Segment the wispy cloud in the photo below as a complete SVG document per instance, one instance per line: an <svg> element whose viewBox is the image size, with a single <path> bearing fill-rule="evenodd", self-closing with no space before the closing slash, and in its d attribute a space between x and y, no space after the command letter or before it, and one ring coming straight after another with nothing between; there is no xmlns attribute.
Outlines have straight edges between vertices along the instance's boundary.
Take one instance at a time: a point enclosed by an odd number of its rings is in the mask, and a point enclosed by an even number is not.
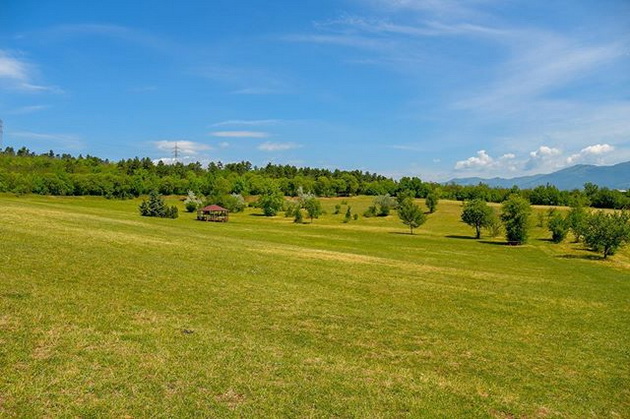
<svg viewBox="0 0 630 419"><path fill-rule="evenodd" d="M265 132L255 131L216 131L209 134L215 137L234 138L265 138L269 137L269 134Z"/></svg>
<svg viewBox="0 0 630 419"><path fill-rule="evenodd" d="M290 142L265 142L256 147L260 150L269 152L278 151L284 151L293 149L301 147L300 145Z"/></svg>
<svg viewBox="0 0 630 419"><path fill-rule="evenodd" d="M8 89L24 91L25 92L46 92L61 93L62 90L54 86L41 85L34 82L36 71L35 66L28 62L22 57L5 50L0 50L0 88L4 87Z"/></svg>
<svg viewBox="0 0 630 419"><path fill-rule="evenodd" d="M211 125L215 127L228 126L270 126L279 125L285 121L278 119L266 119L262 120L229 120L218 122Z"/></svg>
<svg viewBox="0 0 630 419"><path fill-rule="evenodd" d="M50 108L50 106L46 105L32 105L30 106L25 106L17 108L9 112L10 114L17 115L29 114L44 110Z"/></svg>
<svg viewBox="0 0 630 419"><path fill-rule="evenodd" d="M191 141L183 140L163 140L154 142L155 147L159 150L173 153L177 147L178 153L185 155L196 155L204 151L212 150L212 146L205 144Z"/></svg>

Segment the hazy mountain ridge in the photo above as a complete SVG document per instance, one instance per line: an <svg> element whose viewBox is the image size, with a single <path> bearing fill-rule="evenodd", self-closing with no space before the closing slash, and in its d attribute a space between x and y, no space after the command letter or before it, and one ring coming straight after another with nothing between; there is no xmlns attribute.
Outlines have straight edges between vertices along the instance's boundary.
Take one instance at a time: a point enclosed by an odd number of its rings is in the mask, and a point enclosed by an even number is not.
<svg viewBox="0 0 630 419"><path fill-rule="evenodd" d="M552 184L562 190L581 189L585 183L590 182L601 187L607 187L613 189L620 189L625 190L630 189L630 161L610 166L599 166L581 164L573 166L548 174L542 174L510 178L507 179L498 177L487 179L478 177L460 178L455 178L447 182L463 185L475 185L481 182L493 187L504 187L508 188L515 185L522 189L531 188L541 185Z"/></svg>

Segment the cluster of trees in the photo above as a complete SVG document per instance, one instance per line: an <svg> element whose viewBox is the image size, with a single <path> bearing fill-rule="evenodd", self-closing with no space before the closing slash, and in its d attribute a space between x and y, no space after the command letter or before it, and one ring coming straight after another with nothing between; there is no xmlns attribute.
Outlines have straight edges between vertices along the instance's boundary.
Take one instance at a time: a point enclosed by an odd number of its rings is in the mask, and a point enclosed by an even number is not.
<svg viewBox="0 0 630 419"><path fill-rule="evenodd" d="M92 195L113 198L129 198L149 194L152 190L164 195L184 195L190 190L196 194L228 201L225 206L230 204L231 196L266 195L273 201L275 194L296 197L300 189L322 197L364 195L396 197L403 192L414 198L425 199L430 210L434 209L433 202L440 198L464 201L479 199L489 202L503 202L516 193L533 204L550 205L571 205L578 201L597 208L630 208L630 193L598 187L592 184L586 184L583 190L561 191L552 185L540 186L530 190L520 190L516 188L492 188L484 184L469 186L451 184L443 185L423 181L416 177L404 177L397 181L378 174L356 170L350 171L268 164L263 167L257 167L248 162L227 163L211 162L205 167L198 162L167 164L146 158L125 159L115 162L88 155L75 157L68 154L56 155L53 151L38 155L23 147L16 151L10 146L0 152L0 191L21 194L31 193L48 195Z"/></svg>
<svg viewBox="0 0 630 419"><path fill-rule="evenodd" d="M611 212L607 213L601 210L589 213L583 205L576 203L565 216L558 209L551 208L547 214L547 226L552 235L551 239L555 243L560 243L565 239L569 231L573 232L576 242L582 241L593 251L602 252L604 259L615 253L621 247L630 243L630 212L624 211ZM507 241L511 244L522 244L527 241L531 224L531 216L532 212L530 202L518 195L512 195L502 205L500 214L496 213L485 201L478 199L464 202L460 219L475 229L476 239L480 239L482 227L488 228L492 235L497 235L498 229L498 219L502 222Z"/></svg>
<svg viewBox="0 0 630 419"><path fill-rule="evenodd" d="M147 200L143 200L139 207L140 214L143 216L154 217L167 218L178 219L178 208L175 206L168 206L165 202L164 198L155 191L152 191Z"/></svg>

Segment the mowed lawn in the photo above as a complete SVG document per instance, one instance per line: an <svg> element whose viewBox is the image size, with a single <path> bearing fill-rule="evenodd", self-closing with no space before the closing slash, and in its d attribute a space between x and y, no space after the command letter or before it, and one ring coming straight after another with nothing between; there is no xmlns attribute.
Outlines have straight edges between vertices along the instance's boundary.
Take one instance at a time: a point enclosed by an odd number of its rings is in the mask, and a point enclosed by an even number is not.
<svg viewBox="0 0 630 419"><path fill-rule="evenodd" d="M266 219L255 209L231 216L229 223L201 223L181 208L178 220L142 218L137 211L139 200L122 201L92 198L16 197L2 194L0 204L0 416L215 417L630 417L630 253L627 248L605 262L570 240L555 246L543 229L535 227L529 244L521 247L504 246L501 238L473 240L473 229L459 221L461 203L440 201L437 212L412 236L395 215L342 223L345 205L338 216L331 213L340 199L324 200L327 214L312 224L297 225L283 215ZM346 200L360 214L372 199L361 197Z"/></svg>

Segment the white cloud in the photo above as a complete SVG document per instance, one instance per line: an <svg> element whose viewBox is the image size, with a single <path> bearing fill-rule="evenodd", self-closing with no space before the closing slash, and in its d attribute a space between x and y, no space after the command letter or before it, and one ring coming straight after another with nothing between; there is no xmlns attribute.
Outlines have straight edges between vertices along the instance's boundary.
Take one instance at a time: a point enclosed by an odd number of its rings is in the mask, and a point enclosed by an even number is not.
<svg viewBox="0 0 630 419"><path fill-rule="evenodd" d="M163 140L154 142L154 144L158 150L171 152L172 154L177 146L178 153L186 155L195 155L203 151L212 150L212 147L206 144L189 141L178 141Z"/></svg>
<svg viewBox="0 0 630 419"><path fill-rule="evenodd" d="M536 159L541 159L548 158L554 156L560 155L562 153L559 149L551 147L545 146L540 146L537 150L530 152L530 157Z"/></svg>
<svg viewBox="0 0 630 419"><path fill-rule="evenodd" d="M280 143L266 142L261 144L257 147L259 150L266 151L284 151L297 148L300 146L296 144L290 142Z"/></svg>
<svg viewBox="0 0 630 419"><path fill-rule="evenodd" d="M0 50L0 88L2 87L29 92L42 92L46 91L53 92L63 92L58 87L39 85L33 82L35 70L33 66L22 59L6 51Z"/></svg>
<svg viewBox="0 0 630 419"><path fill-rule="evenodd" d="M601 160L601 156L609 153L615 150L615 147L608 144L596 144L584 148L578 153L573 154L566 159L566 164L574 164L580 161L601 163L604 160Z"/></svg>
<svg viewBox="0 0 630 419"><path fill-rule="evenodd" d="M465 160L456 162L455 167L456 170L471 169L475 169L487 167L493 164L494 160L493 158L489 156L485 150L481 150L477 152L477 156L472 156Z"/></svg>
<svg viewBox="0 0 630 419"><path fill-rule="evenodd" d="M209 134L216 137L237 138L265 138L269 137L269 134L265 132L255 131L216 131Z"/></svg>
<svg viewBox="0 0 630 419"><path fill-rule="evenodd" d="M231 143L223 141L225 142L221 142L217 145L221 148L226 148L230 146L230 144Z"/></svg>

